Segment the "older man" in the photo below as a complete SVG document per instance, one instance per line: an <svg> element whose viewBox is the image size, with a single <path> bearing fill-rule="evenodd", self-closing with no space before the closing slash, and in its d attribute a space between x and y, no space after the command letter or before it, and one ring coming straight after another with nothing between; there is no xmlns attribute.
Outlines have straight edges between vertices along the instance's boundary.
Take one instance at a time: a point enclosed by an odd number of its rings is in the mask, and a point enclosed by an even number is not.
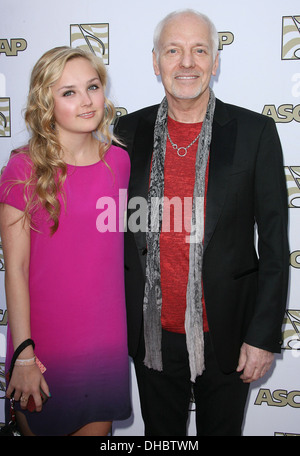
<svg viewBox="0 0 300 456"><path fill-rule="evenodd" d="M273 119L224 103L215 98L209 84L218 67L218 33L208 17L191 10L170 13L157 27L154 36L153 62L155 74L160 75L166 96L160 105L148 107L119 119L115 131L125 144L131 157L132 168L129 189L128 221L135 214L134 196L148 200L148 229L129 229L125 235L126 296L127 300L129 350L135 364L146 435L165 436L185 435L192 386L196 407L197 435L240 435L249 384L266 374L273 361L273 353L280 351L281 328L287 293L289 254L287 236L287 200L281 146ZM255 225L258 231L258 255L255 246Z"/></svg>

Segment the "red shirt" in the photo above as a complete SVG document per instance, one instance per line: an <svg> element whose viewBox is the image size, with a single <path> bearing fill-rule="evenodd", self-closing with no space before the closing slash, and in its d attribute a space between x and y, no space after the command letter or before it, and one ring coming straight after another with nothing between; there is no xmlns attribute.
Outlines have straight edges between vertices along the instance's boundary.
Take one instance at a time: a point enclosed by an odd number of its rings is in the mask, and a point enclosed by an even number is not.
<svg viewBox="0 0 300 456"><path fill-rule="evenodd" d="M192 201L195 178L195 163L198 144L198 140L187 150L187 154L180 158L168 139L167 140L165 161L164 192L165 202L164 206L162 231L160 236L162 307L161 317L162 327L166 330L181 333L186 333L184 328L186 304L186 293L188 280L190 243L185 240L189 238L192 209ZM186 147L194 140L201 131L202 123L190 124L178 122L168 117L168 129L172 142L181 147ZM202 299L203 307L203 323L204 331L208 331L208 327L204 299ZM206 173L206 188L207 182L208 173ZM181 154L185 151L181 150Z"/></svg>

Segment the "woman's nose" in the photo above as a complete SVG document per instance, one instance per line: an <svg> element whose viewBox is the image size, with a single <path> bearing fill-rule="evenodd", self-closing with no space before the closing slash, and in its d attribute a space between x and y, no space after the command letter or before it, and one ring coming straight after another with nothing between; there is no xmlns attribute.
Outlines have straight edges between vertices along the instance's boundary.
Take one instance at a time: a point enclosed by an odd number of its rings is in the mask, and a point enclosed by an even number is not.
<svg viewBox="0 0 300 456"><path fill-rule="evenodd" d="M89 93L88 92L84 92L86 93L83 93L81 101L81 105L84 106L93 104L92 103L92 101Z"/></svg>

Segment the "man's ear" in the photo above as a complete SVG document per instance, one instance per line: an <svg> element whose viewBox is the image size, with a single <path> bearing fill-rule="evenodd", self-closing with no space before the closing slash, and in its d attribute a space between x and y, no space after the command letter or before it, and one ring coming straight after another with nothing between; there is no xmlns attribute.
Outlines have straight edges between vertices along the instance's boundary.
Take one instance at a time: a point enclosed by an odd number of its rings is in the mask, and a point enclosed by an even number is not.
<svg viewBox="0 0 300 456"><path fill-rule="evenodd" d="M160 75L160 71L158 63L158 61L155 50L153 48L152 55L153 61L153 65L154 71L156 76Z"/></svg>

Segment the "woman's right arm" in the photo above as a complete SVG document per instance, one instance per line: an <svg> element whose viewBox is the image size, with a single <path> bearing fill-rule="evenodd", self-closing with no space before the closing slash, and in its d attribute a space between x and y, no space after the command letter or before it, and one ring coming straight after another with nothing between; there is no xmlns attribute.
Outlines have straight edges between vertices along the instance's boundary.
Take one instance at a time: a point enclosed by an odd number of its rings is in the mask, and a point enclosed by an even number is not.
<svg viewBox="0 0 300 456"><path fill-rule="evenodd" d="M29 278L30 246L30 232L29 221L23 217L23 212L7 204L0 203L0 229L5 265L5 282L6 300L9 324L13 342L14 350L26 339L31 338L30 317ZM6 393L9 398L13 390L15 400L19 400L22 393L27 398L32 394L35 401L37 411L41 410L42 406L41 396L39 392L40 386L48 396L49 394L49 389L37 365L35 364L31 366L19 366L15 365ZM29 359L34 356L33 347L29 346L23 350L17 359ZM25 408L26 403L20 405Z"/></svg>

